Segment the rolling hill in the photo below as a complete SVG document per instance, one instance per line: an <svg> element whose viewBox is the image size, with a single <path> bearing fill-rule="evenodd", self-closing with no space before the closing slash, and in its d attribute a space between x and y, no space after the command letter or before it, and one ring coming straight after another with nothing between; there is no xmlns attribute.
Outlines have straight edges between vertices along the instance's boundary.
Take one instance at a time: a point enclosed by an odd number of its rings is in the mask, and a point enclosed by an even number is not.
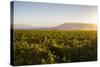
<svg viewBox="0 0 100 67"><path fill-rule="evenodd" d="M96 24L91 24L87 23L89 24L85 23L66 23L53 27L47 28L49 27L35 27L31 25L18 24L14 25L14 29L25 30L96 30Z"/></svg>

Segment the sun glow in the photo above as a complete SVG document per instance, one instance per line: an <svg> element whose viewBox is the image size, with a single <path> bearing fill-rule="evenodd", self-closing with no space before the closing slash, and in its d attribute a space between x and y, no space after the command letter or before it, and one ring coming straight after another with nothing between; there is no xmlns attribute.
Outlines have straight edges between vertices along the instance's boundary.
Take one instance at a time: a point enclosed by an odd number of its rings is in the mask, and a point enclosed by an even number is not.
<svg viewBox="0 0 100 67"><path fill-rule="evenodd" d="M90 19L86 21L89 23L97 24L97 19L95 18L94 19Z"/></svg>

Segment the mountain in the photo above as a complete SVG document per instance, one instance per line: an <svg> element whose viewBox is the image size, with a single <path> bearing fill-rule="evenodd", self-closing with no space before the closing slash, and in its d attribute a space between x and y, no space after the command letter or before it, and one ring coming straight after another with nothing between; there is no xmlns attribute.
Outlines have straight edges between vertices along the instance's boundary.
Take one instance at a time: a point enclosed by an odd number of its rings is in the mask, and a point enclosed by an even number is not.
<svg viewBox="0 0 100 67"><path fill-rule="evenodd" d="M65 23L60 25L52 28L55 30L96 30L96 25L94 24L81 23Z"/></svg>
<svg viewBox="0 0 100 67"><path fill-rule="evenodd" d="M66 23L53 27L49 28L45 27L35 27L31 25L17 24L14 25L14 29L27 30L96 30L96 24L91 24L87 23L89 24L85 23Z"/></svg>

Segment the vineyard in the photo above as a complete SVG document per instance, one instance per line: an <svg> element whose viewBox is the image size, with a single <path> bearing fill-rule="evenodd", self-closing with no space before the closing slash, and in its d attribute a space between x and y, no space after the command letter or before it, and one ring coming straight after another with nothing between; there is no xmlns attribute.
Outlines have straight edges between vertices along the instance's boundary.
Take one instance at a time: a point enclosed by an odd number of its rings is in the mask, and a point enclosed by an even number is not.
<svg viewBox="0 0 100 67"><path fill-rule="evenodd" d="M36 64L50 64L61 63L78 62L89 61L93 61L97 60L97 35L96 31L77 31L79 30L75 31L49 31L43 30L45 31L39 30L14 30L13 33L13 54L14 58L13 59L14 61L14 65L28 65L33 64L31 65Z"/></svg>

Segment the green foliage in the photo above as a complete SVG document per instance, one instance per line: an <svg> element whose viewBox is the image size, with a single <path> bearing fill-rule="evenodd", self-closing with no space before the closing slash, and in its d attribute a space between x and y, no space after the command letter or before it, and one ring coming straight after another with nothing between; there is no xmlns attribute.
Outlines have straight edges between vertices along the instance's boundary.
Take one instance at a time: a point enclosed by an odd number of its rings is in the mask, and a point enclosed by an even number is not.
<svg viewBox="0 0 100 67"><path fill-rule="evenodd" d="M13 41L14 59L13 57L14 61L14 65L18 65L35 64L43 64L60 63L72 62L87 61L92 61L97 60L97 38L96 31L40 31L24 30L15 30L14 33L13 37Z"/></svg>

